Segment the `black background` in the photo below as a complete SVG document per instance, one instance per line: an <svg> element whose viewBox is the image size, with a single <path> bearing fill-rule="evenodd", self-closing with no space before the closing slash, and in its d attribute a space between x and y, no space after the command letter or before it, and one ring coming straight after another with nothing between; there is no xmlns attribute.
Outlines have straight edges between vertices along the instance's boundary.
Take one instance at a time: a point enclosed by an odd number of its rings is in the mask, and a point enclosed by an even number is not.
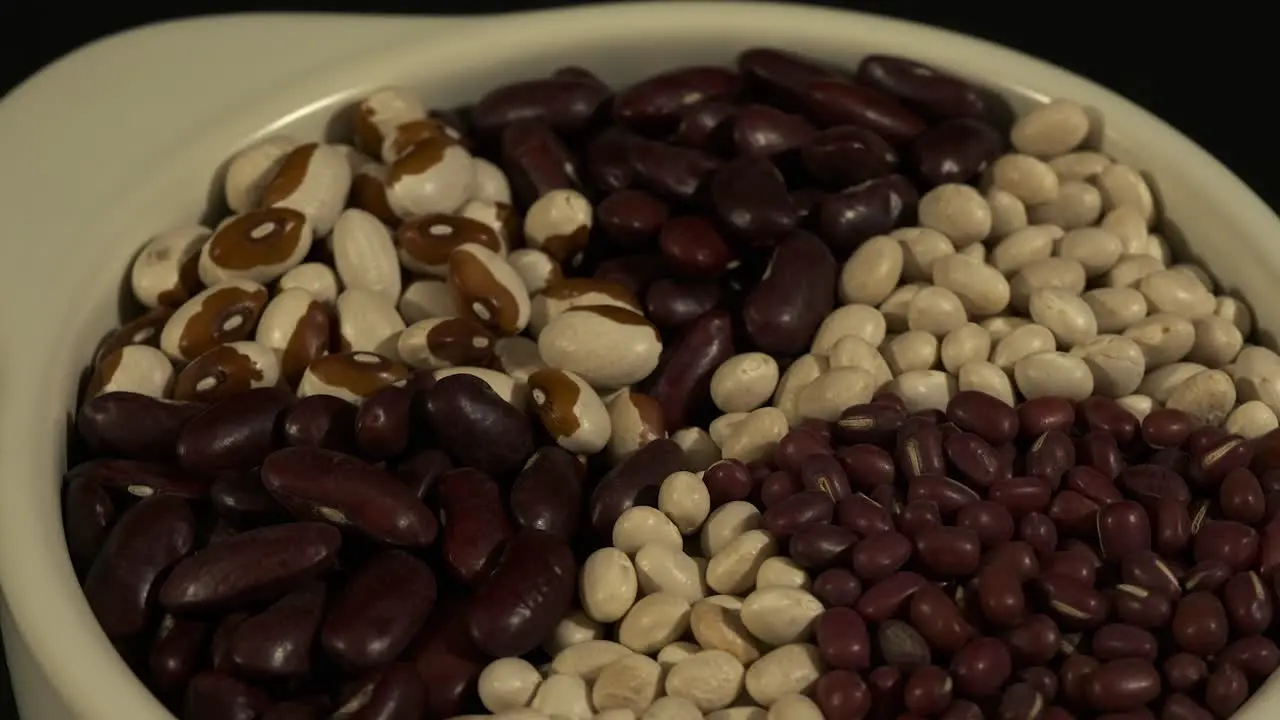
<svg viewBox="0 0 1280 720"><path fill-rule="evenodd" d="M1165 3L1083 0L1041 2L925 0L859 1L813 3L847 7L927 22L999 42L1039 56L1099 82L1161 115L1226 163L1274 207L1280 207L1280 177L1274 172L1278 158L1275 139L1279 130L1275 108L1277 79L1276 43L1269 4L1224 0L1213 3ZM0 9L0 92L5 92L49 62L91 40L152 21L190 15L251 11L338 11L376 13L483 13L583 3L545 1L459 0L425 0L394 2L280 2L261 4L211 1L159 3L120 2L31 4L30 0L9 0ZM0 717L16 716L4 691L0 688ZM94 108L80 107L68 97L68 112L92 112Z"/></svg>

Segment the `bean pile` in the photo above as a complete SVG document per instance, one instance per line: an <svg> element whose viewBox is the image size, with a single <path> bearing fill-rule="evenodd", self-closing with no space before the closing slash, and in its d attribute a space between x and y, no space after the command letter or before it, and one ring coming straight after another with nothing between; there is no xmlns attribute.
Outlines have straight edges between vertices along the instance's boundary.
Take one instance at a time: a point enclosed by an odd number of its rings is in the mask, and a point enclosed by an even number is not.
<svg viewBox="0 0 1280 720"><path fill-rule="evenodd" d="M466 109L427 109L408 89L378 89L352 108L350 146L268 137L237 153L226 165L221 222L170 229L152 238L133 262L128 283L143 311L104 339L88 373L65 481L64 519L69 550L93 613L127 662L161 700L186 720L446 719L484 710L505 720L766 720L936 718L948 720L1204 720L1231 716L1280 664L1272 619L1280 578L1280 354L1251 343L1252 313L1196 263L1176 263L1158 229L1159 204L1142 173L1094 149L1099 122L1086 107L1059 99L1017 117L981 88L901 57L869 56L850 74L780 50L748 49L733 68L705 66L666 71L618 92L576 66L494 89Z"/></svg>

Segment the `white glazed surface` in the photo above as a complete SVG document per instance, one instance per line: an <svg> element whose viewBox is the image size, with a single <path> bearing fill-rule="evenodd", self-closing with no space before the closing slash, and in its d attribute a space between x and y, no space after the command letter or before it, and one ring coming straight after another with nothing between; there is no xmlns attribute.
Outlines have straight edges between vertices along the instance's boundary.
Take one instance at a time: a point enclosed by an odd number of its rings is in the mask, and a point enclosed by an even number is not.
<svg viewBox="0 0 1280 720"><path fill-rule="evenodd" d="M220 165L230 153L256 136L283 128L301 136L319 136L334 111L376 86L400 82L421 88L428 105L446 107L474 99L488 87L569 64L588 66L616 86L680 63L729 61L740 50L757 44L793 48L851 67L868 52L891 52L933 63L1003 90L1020 105L1058 95L1095 107L1106 117L1104 149L1155 177L1153 185L1194 258L1208 266L1223 285L1249 298L1268 346L1279 327L1280 221L1260 199L1203 150L1136 106L1092 83L1018 53L944 31L848 12L767 4L671 2L590 7L479 19L381 18L316 15L232 16L158 25L99 42L60 61L0 101L0 321L5 349L0 381L0 580L8 611L0 616L20 707L25 717L160 720L171 717L134 678L98 628L77 587L63 540L58 493L66 425L79 375L99 338L118 321L116 302L131 256L151 233L202 215ZM1235 718L1257 720L1280 712L1280 681L1272 680Z"/></svg>

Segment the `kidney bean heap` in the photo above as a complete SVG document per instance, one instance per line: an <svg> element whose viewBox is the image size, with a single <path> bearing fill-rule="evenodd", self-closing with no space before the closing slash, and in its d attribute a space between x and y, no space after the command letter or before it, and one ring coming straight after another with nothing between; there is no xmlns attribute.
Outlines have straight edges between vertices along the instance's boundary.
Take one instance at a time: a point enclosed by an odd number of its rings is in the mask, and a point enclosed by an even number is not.
<svg viewBox="0 0 1280 720"><path fill-rule="evenodd" d="M462 111L427 111L409 90L379 89L353 108L350 146L268 137L234 155L225 169L226 218L155 235L132 264L130 286L145 311L106 337L94 361L77 421L64 502L68 547L101 627L149 688L184 718L446 718L483 707L506 718L876 718L1197 720L1231 715L1280 662L1271 621L1280 573L1279 355L1250 343L1251 313L1196 264L1175 264L1155 228L1157 203L1140 173L1089 147L1095 124L1081 106L1061 99L1029 111L1003 133L1005 109L975 86L904 59L872 55L851 75L790 53L753 48L736 65L666 71L617 93L580 67L494 89Z"/></svg>

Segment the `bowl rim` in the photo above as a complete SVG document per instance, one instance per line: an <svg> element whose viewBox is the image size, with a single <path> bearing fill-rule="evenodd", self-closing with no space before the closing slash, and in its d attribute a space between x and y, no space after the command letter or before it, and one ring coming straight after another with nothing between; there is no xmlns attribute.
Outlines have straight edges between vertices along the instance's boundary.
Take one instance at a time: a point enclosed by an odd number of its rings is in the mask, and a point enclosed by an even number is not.
<svg viewBox="0 0 1280 720"><path fill-rule="evenodd" d="M1045 98L1044 92L1073 97L1101 109L1109 124L1197 168L1206 196L1225 206L1259 239L1280 234L1280 220L1250 188L1198 145L1144 109L1097 84L1044 61L988 41L910 21L845 10L774 3L669 0L665 2L607 4L513 13L472 19L459 32L421 44L396 36L392 43L357 57L318 65L286 89L261 98L239 98L217 122L191 126L200 148L169 154L164 168L174 169L211 147L231 149L253 136L266 133L323 102L347 98L408 67L430 67L424 60L474 56L477 47L489 48L504 61L564 44L568 26L623 38L659 34L731 34L746 39L769 37L781 27L827 37L846 36L851 51L895 37L907 55L973 76L985 76L1029 96ZM50 410L35 381L61 365L41 359L39 352L9 353L2 383L10 399L0 407L0 425L9 451L0 453L0 585L19 632L64 702L84 716L101 717L107 699L115 714L142 719L171 717L130 672L98 630L76 584L65 546L47 547L33 541L53 518L30 476L52 472L41 452L49 448L49 418L61 419L61 409ZM9 330L12 347L39 350L49 344L51 329L9 302L0 307L0 323ZM0 128L15 120L24 103L51 100L48 68L12 91L0 106ZM155 25L98 42L54 64L66 70L81 53L152 33L183 31L191 23L244 21L245 15ZM7 242L0 250L0 283L9 288L24 273L41 272L41 265L22 264L29 254ZM21 190L15 166L0 174L0 186L13 191L11 209L24 199L46 209L49 203ZM47 228L20 213L0 216L0 226L16 234ZM336 34L351 15L275 14L287 21L333 23ZM173 173L159 172L126 196L144 198L155 195ZM74 303L64 298L51 300L48 318L74 318ZM64 140L91 154L93 136L69 136ZM1249 702L1256 709L1259 696L1280 694L1276 683L1270 683ZM391 16L376 20L410 24L432 19ZM145 142L145 127L125 131L133 141ZM1253 249L1274 264L1275 251L1265 251L1256 239ZM84 119L69 119L67 127L84 127ZM126 199L113 219L129 210Z"/></svg>

